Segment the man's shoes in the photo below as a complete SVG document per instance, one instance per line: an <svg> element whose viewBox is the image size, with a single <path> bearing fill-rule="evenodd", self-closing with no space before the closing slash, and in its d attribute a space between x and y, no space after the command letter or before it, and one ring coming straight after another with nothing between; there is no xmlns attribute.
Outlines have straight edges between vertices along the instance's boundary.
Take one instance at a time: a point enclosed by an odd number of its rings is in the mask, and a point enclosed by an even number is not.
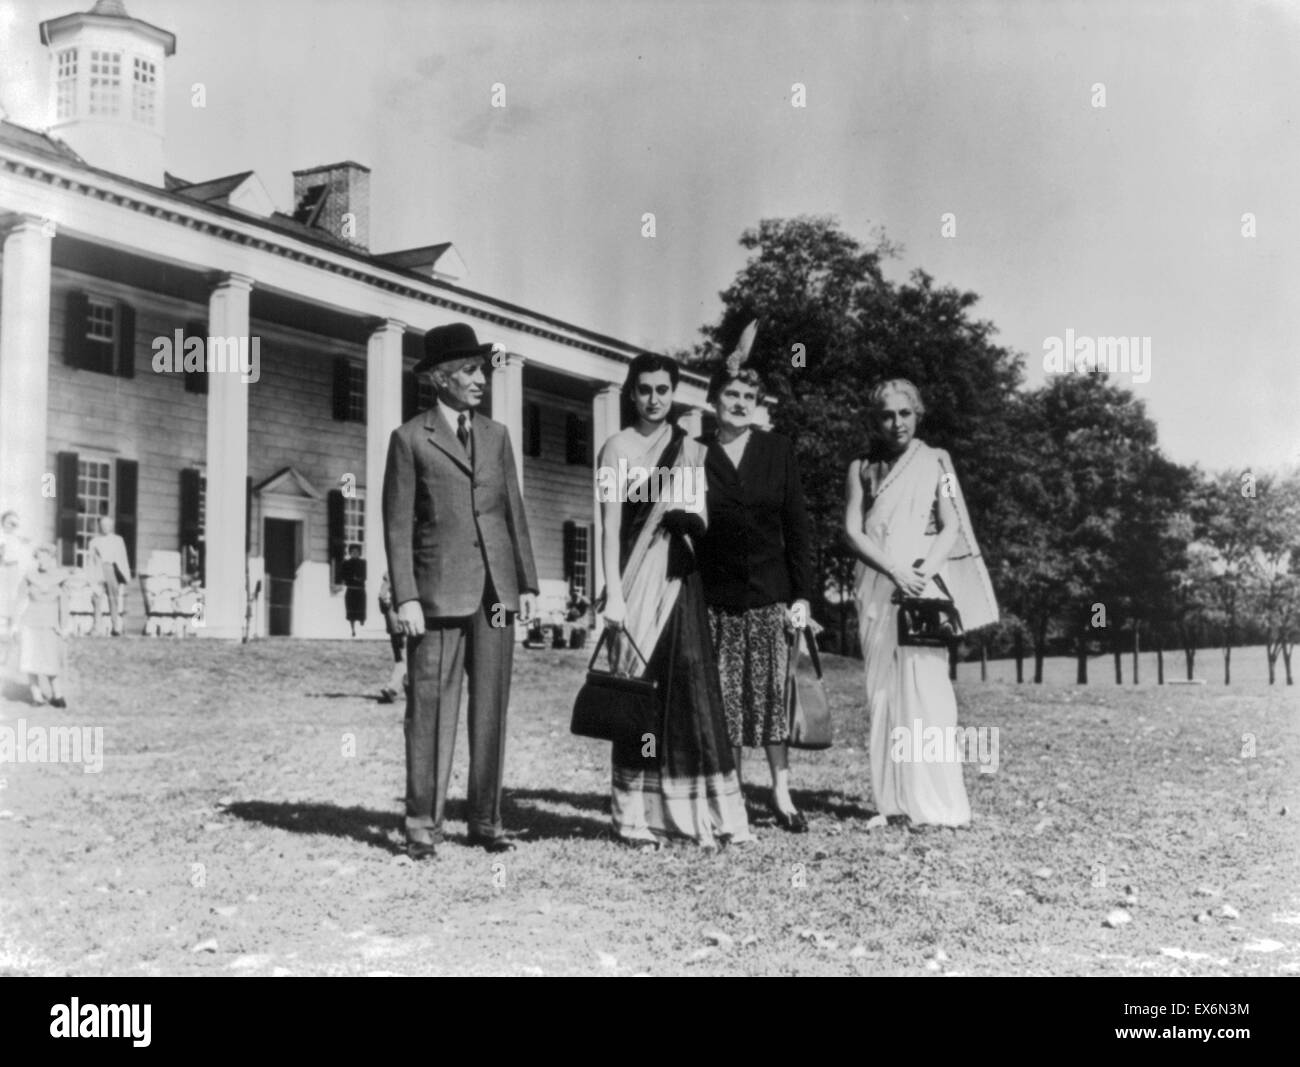
<svg viewBox="0 0 1300 1067"><path fill-rule="evenodd" d="M468 844L475 847L480 847L490 853L504 853L516 850L516 844L503 836L487 836L475 834L470 834L468 838Z"/></svg>
<svg viewBox="0 0 1300 1067"><path fill-rule="evenodd" d="M396 690L389 687L386 687L380 690L379 703L389 704L393 704L397 695Z"/></svg>
<svg viewBox="0 0 1300 1067"><path fill-rule="evenodd" d="M49 702L52 707L59 709L64 709L67 707L66 700L62 697L52 697Z"/></svg>
<svg viewBox="0 0 1300 1067"><path fill-rule="evenodd" d="M408 857L414 860L433 859L435 856L437 840L432 830L425 828L407 829L407 838L406 847Z"/></svg>

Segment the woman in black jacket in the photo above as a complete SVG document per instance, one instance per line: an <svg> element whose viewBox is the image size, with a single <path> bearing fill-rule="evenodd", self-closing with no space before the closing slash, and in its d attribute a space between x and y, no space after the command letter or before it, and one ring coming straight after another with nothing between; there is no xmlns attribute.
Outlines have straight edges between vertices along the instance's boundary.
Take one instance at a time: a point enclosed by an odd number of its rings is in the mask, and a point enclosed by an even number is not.
<svg viewBox="0 0 1300 1067"><path fill-rule="evenodd" d="M710 524L698 547L698 561L709 611L711 635L718 662L729 734L740 772L742 747L765 746L772 775L771 810L779 825L792 832L804 832L808 826L789 794L788 753L789 720L784 696L791 634L809 625L812 582L810 525L790 439L752 426L763 388L758 374L732 360L713 375L708 393L717 417L717 431L704 436Z"/></svg>

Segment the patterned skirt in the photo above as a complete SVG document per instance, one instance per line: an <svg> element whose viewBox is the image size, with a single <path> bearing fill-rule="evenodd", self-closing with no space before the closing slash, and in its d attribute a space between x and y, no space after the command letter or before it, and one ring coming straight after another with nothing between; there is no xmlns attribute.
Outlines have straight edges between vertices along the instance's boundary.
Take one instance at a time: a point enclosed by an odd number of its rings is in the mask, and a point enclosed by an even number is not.
<svg viewBox="0 0 1300 1067"><path fill-rule="evenodd" d="M778 603L753 609L708 608L712 641L717 657L729 737L733 746L755 747L786 742L789 735L789 724L785 698L785 682L788 664L789 648L785 627L786 607Z"/></svg>

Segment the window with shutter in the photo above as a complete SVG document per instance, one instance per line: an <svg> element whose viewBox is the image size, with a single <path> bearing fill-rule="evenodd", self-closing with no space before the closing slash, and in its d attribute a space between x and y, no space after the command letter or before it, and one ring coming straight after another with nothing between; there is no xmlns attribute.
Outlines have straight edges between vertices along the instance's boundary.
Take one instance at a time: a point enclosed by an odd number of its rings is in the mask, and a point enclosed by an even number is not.
<svg viewBox="0 0 1300 1067"><path fill-rule="evenodd" d="M105 374L114 374L119 358L120 308L117 301L77 291L68 293L64 341L65 361L69 366Z"/></svg>
<svg viewBox="0 0 1300 1067"><path fill-rule="evenodd" d="M364 365L356 363L346 357L337 357L334 362L333 389L333 416L335 420L365 422L366 416L366 375Z"/></svg>

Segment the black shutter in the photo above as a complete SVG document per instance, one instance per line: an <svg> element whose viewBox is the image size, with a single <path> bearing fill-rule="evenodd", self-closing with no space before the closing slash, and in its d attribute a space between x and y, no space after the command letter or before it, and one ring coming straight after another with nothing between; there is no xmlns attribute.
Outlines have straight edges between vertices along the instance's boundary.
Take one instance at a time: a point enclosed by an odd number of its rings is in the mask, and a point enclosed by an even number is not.
<svg viewBox="0 0 1300 1067"><path fill-rule="evenodd" d="M541 453L541 415L540 406L534 403L525 404L524 411L525 424L524 433L525 438L524 447L524 454L530 457L539 457Z"/></svg>
<svg viewBox="0 0 1300 1067"><path fill-rule="evenodd" d="M402 381L402 422L405 423L419 414L418 407L418 381L416 375L410 371L404 371Z"/></svg>
<svg viewBox="0 0 1300 1067"><path fill-rule="evenodd" d="M333 386L333 419L345 422L349 418L350 402L349 393L350 377L349 360L345 357L337 357L334 361Z"/></svg>
<svg viewBox="0 0 1300 1067"><path fill-rule="evenodd" d="M563 531L563 575L566 582L572 582L575 576L577 529L577 523L570 520L564 522Z"/></svg>
<svg viewBox="0 0 1300 1067"><path fill-rule="evenodd" d="M585 588L587 599L591 600L594 594L596 578L595 563L595 555L597 548L595 541L595 525L588 523L586 527L587 552Z"/></svg>
<svg viewBox="0 0 1300 1067"><path fill-rule="evenodd" d="M56 538L60 546L60 561L62 566L74 566L75 561L78 507L78 457L76 452L59 452L57 456L56 487Z"/></svg>
<svg viewBox="0 0 1300 1067"><path fill-rule="evenodd" d="M344 530L344 498L340 489L331 489L328 494L328 533L329 555L331 564L332 580L337 581L337 567L344 557L345 553Z"/></svg>
<svg viewBox="0 0 1300 1067"><path fill-rule="evenodd" d="M124 302L118 302L117 306L115 372L119 377L134 378L135 346L135 312L132 306Z"/></svg>
<svg viewBox="0 0 1300 1067"><path fill-rule="evenodd" d="M115 464L116 496L115 528L126 544L127 554L133 573L137 573L136 558L138 476L138 461L126 459L117 459Z"/></svg>
<svg viewBox="0 0 1300 1067"><path fill-rule="evenodd" d="M208 376L202 370L198 372L187 372L183 374L185 391L190 393L204 395L208 393ZM206 367L207 343L207 327L205 322L192 321L185 324L184 332L186 344L193 337L200 337L203 341L202 356Z"/></svg>
<svg viewBox="0 0 1300 1067"><path fill-rule="evenodd" d="M199 579L202 583L205 561L204 542L205 532L199 522L202 476L201 472L193 467L180 470L180 521L179 538L183 561L187 552L196 553ZM188 564L183 564L186 573L191 573Z"/></svg>
<svg viewBox="0 0 1300 1067"><path fill-rule="evenodd" d="M68 293L65 316L64 361L69 367L86 368L88 363L87 340L86 334L88 329L89 303L87 295L81 291L73 290Z"/></svg>
<svg viewBox="0 0 1300 1067"><path fill-rule="evenodd" d="M566 416L566 462L570 464L587 464L589 460L588 439L590 432L588 420L569 412Z"/></svg>

